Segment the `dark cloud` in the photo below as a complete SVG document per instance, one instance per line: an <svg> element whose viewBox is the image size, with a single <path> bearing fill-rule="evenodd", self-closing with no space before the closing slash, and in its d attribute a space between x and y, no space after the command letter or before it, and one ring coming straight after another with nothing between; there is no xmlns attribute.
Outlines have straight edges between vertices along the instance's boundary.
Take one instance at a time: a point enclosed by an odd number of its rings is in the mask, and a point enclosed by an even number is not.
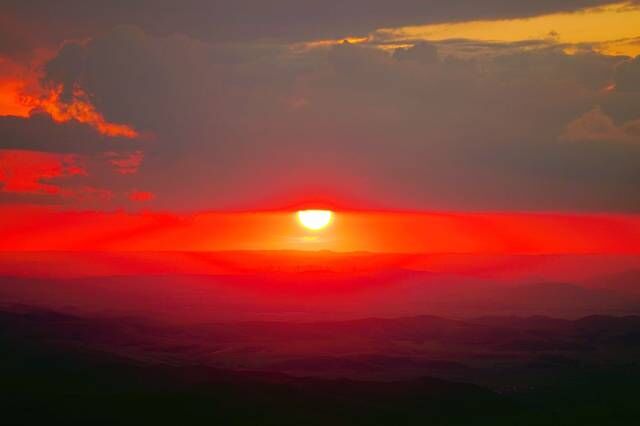
<svg viewBox="0 0 640 426"><path fill-rule="evenodd" d="M0 14L15 24L8 28L4 39L17 40L30 46L53 46L67 39L83 39L108 31L115 26L125 24L137 26L148 32L158 35L180 33L205 41L231 41L263 39L302 40L343 37L349 35L362 35L379 28L416 24L436 23L466 20L531 16L549 12L564 11L610 3L610 0L548 0L526 1L492 0L320 0L180 0L114 0L107 2L95 0L61 0L53 2L46 0L5 0L0 7ZM0 41L1 55L15 50L12 43Z"/></svg>
<svg viewBox="0 0 640 426"><path fill-rule="evenodd" d="M612 80L613 84L612 89L602 104L603 111L614 119L617 123L632 122L640 117L640 56L633 59L627 59L620 63L616 68Z"/></svg>
<svg viewBox="0 0 640 426"><path fill-rule="evenodd" d="M421 42L413 45L413 46L406 48L399 48L394 51L394 58L401 60L411 60L426 63L435 63L438 59L438 48L433 44Z"/></svg>
<svg viewBox="0 0 640 426"><path fill-rule="evenodd" d="M0 149L17 149L57 153L77 153L85 155L98 153L106 151L126 149L131 150L141 146L144 142L137 140L108 137L100 134L90 127L75 121L60 123L53 121L49 115L42 113L36 113L29 118L6 116L0 118Z"/></svg>
<svg viewBox="0 0 640 426"><path fill-rule="evenodd" d="M640 143L640 118L622 124L618 124L599 107L596 107L568 124L564 133L562 139L572 142L595 141L617 142L628 143Z"/></svg>
<svg viewBox="0 0 640 426"><path fill-rule="evenodd" d="M103 135L90 126L74 121L56 122L48 114L36 112L29 117L0 116L0 203L62 204L85 208L110 208L127 204L127 193L138 180L136 175L143 162L143 149L152 141L144 139L116 138Z"/></svg>
<svg viewBox="0 0 640 426"><path fill-rule="evenodd" d="M616 89L620 91L629 91L640 92L640 55L635 58L625 61L616 68L615 81Z"/></svg>
<svg viewBox="0 0 640 426"><path fill-rule="evenodd" d="M611 82L621 59L585 52L567 56L560 48L541 45L536 48L499 48L490 55L471 58L450 53L440 58L433 45L422 45L389 53L371 47L344 43L328 48L298 50L281 43L208 43L184 36L155 37L135 27L120 27L87 43L68 45L45 67L49 84L81 85L108 121L128 123L157 137L144 148L144 160L135 174L117 176L115 180L156 194L150 205L167 209L264 208L310 196L372 207L431 209L639 210L640 143L616 143L592 137L578 144L561 140L569 125L602 103L602 114L611 114L607 103L617 93L604 90ZM629 139L636 138L635 127L630 126Z"/></svg>

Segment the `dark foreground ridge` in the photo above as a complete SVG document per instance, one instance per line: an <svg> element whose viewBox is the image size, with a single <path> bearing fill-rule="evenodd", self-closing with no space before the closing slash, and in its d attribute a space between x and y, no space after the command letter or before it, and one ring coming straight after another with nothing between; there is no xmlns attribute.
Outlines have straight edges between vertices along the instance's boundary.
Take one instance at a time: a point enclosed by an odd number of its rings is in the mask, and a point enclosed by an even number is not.
<svg viewBox="0 0 640 426"><path fill-rule="evenodd" d="M638 369L586 371L570 380L558 383L544 392L526 391L504 395L481 386L431 378L389 382L295 377L279 373L224 370L200 364L145 361L143 356L124 357L94 343L99 334L118 334L108 322L49 312L20 309L0 312L0 343L2 347L0 373L4 406L1 423L9 425L76 424L133 425L193 424L250 425L562 425L579 424L584 425L627 424L639 414L635 404ZM609 322L635 324L637 319L591 318L594 330L607 328ZM447 320L425 317L423 321L440 322L445 326ZM489 324L496 319L486 318L482 321ZM123 322L114 325L123 328Z"/></svg>
<svg viewBox="0 0 640 426"><path fill-rule="evenodd" d="M164 424L277 425L346 425L401 424L471 424L474 418L493 418L515 414L515 406L505 398L478 386L427 378L404 382L381 383L346 380L330 380L295 378L275 373L234 372L202 366L178 366L147 364L55 341L49 341L32 326L32 336L19 336L11 331L12 322L24 323L50 319L72 321L70 317L47 313L30 313L25 316L3 313L1 346L8 349L2 353L2 399L6 402L2 424L103 424L160 425Z"/></svg>

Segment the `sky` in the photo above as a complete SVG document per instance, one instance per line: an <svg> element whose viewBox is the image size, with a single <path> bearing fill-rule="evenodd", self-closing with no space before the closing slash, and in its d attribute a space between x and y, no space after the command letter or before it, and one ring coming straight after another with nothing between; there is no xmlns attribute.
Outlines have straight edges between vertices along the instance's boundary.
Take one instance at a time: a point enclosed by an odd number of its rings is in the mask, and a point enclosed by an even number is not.
<svg viewBox="0 0 640 426"><path fill-rule="evenodd" d="M0 5L0 215L4 236L0 250L87 249L301 249L414 251L637 252L640 222L640 2L584 0L525 1L479 0L360 0L110 1L6 1ZM326 207L343 213L326 234L302 234L289 213L303 206Z"/></svg>

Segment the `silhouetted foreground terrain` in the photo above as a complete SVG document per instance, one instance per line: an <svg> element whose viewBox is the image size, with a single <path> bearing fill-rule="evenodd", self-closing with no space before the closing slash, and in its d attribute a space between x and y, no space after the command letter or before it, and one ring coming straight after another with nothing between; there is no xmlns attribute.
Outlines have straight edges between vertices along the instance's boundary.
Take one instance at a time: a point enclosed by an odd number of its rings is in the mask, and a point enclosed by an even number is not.
<svg viewBox="0 0 640 426"><path fill-rule="evenodd" d="M79 319L48 313L6 314L2 314L2 346L7 349L2 356L3 419L10 424L47 424L53 421L68 424L159 424L337 425L418 423L424 421L434 424L455 424L469 422L478 416L508 416L514 412L513 404L494 393L476 386L429 379L389 383L373 383L344 380L295 379L284 375L225 371L204 366L172 366L167 364L149 363L114 356L84 347L83 340L91 340L94 329L89 325L84 336L79 329ZM59 326L66 327L62 334L56 332Z"/></svg>
<svg viewBox="0 0 640 426"><path fill-rule="evenodd" d="M314 323L269 323L205 324L198 326L174 326L131 319L95 319L11 306L0 313L1 373L4 424L129 424L380 425L424 424L447 425L585 425L632 424L640 413L636 399L640 368L637 362L640 345L640 317L591 317L575 321L546 318L483 318L466 322L429 317ZM335 379L331 360L376 370L383 376L397 365L407 365L415 376L400 380ZM397 342L445 347L452 355L466 353L467 360L430 359L429 352L414 350L416 357L399 356ZM295 377L277 372L291 368L286 363L301 364L323 378ZM303 345L309 342L308 357L288 358L286 344ZM229 351L227 369L215 368L216 351ZM357 339L358 334L364 338L352 344L350 356L340 355L340 342ZM440 378L425 378L423 371L439 371ZM367 354L367 344L380 346L377 354ZM333 342L334 349L316 343L324 339ZM310 356L314 353L334 352L334 356ZM245 347L244 357L231 348ZM483 361L474 365L468 360L480 357ZM274 362L270 357L280 358L285 367ZM237 371L243 362L252 368ZM486 382L482 385L461 383L466 381ZM257 336L262 336L263 346L256 345ZM455 380L446 379L447 374L461 377ZM254 370L262 362L263 372Z"/></svg>

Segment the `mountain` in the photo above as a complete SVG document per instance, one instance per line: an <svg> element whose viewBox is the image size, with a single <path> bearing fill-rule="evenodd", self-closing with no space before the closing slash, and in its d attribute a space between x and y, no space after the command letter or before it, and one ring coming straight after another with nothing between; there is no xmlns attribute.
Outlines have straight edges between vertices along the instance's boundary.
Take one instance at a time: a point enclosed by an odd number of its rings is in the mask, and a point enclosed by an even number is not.
<svg viewBox="0 0 640 426"><path fill-rule="evenodd" d="M2 419L4 425L61 424L111 424L134 425L144 424L307 425L355 425L433 424L450 425L474 423L480 417L483 424L504 424L501 419L515 416L518 411L516 405L504 397L478 386L428 378L397 382L382 382L296 378L281 374L224 370L198 364L182 365L152 362L115 355L105 348L93 344L92 340L113 339L117 333L117 324L111 334L105 331L105 323L48 312L13 310L0 314L0 344L5 348L11 348L0 355L1 394L4 404Z"/></svg>
<svg viewBox="0 0 640 426"><path fill-rule="evenodd" d="M367 317L407 317L425 314L461 318L516 315L521 316L541 315L565 318L577 318L593 314L612 315L626 315L640 313L640 297L611 290L561 283L508 284L460 276L401 270L388 270L370 274L356 273L317 272L222 275L157 275L62 278L0 277L0 302L33 305L77 314L111 317L136 316L182 324L221 321L246 321L269 320L304 321L347 320Z"/></svg>
<svg viewBox="0 0 640 426"><path fill-rule="evenodd" d="M435 424L440 425L574 425L629 424L640 415L634 390L640 377L639 317L592 316L574 320L539 317L485 317L460 321L431 316L388 319L381 318L320 322L283 322L263 321L179 325L128 317L114 318L79 316L21 306L4 306L0 311L0 344L7 349L0 353L0 395L5 403L2 415L3 425L57 424L102 424L357 425Z"/></svg>
<svg viewBox="0 0 640 426"><path fill-rule="evenodd" d="M598 277L588 280L585 285L592 288L598 288L611 290L637 297L640 296L640 269L632 269L621 272Z"/></svg>

